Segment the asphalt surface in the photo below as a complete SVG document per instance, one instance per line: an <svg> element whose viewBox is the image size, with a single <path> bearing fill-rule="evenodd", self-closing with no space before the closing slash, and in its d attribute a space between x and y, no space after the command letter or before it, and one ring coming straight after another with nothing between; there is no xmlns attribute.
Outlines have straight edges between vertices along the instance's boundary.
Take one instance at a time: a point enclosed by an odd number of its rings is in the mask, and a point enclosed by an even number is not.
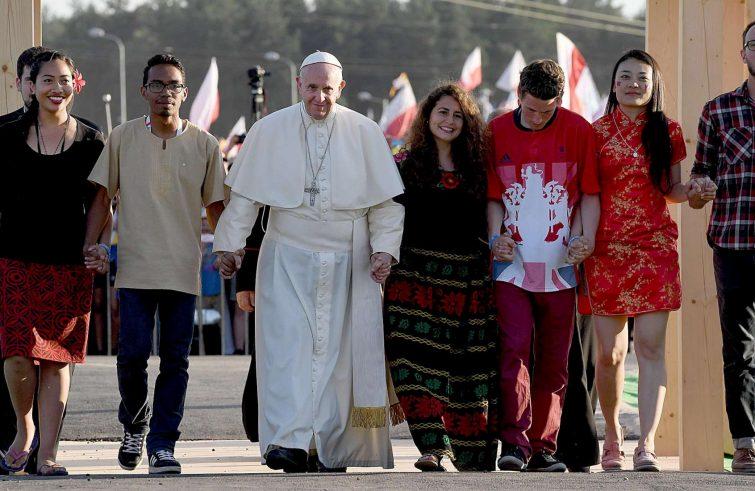
<svg viewBox="0 0 755 491"><path fill-rule="evenodd" d="M693 473L671 472L679 466L677 458L662 458L664 473L638 473L632 472L580 474L491 473L414 473L413 463L419 454L409 439L405 426L393 430L393 445L397 468L391 471L352 469L346 475L322 474L287 475L272 472L260 463L258 446L245 440L240 413L241 396L250 358L238 356L192 358L181 441L177 444L176 455L184 465L184 476L149 477L145 462L136 471L128 473L118 468L115 457L122 430L117 421L118 392L114 357L89 357L87 364L77 368L58 458L73 474L64 478L42 478L31 476L0 477L0 489L142 489L146 487L165 489L352 489L554 489L755 489L755 476L734 475L729 473ZM626 407L623 423L631 428L636 423L636 412ZM149 365L150 381L153 387L159 361L156 357ZM626 453L630 456L636 442L627 442ZM629 373L636 373L636 364L633 360L628 363Z"/></svg>
<svg viewBox="0 0 755 491"><path fill-rule="evenodd" d="M181 439L192 440L246 440L241 418L241 399L251 357L247 356L195 356L190 359L189 382L186 399L184 417L181 427ZM122 436L122 428L117 419L117 412L119 401L115 362L115 357L88 357L86 364L77 366L69 398L68 411L62 434L62 440L119 440ZM620 418L628 438L636 438L639 430L637 410L625 405ZM152 357L149 364L150 400L158 370L159 358ZM392 429L392 438L410 438L407 425L403 424ZM636 361L632 355L627 360L627 374L637 373ZM596 423L601 435L603 424L602 415L598 413Z"/></svg>
<svg viewBox="0 0 755 491"><path fill-rule="evenodd" d="M241 417L241 400L251 358L247 356L195 356L190 359L189 381L181 430L181 439L192 440L246 440ZM84 440L95 441L119 440L123 435L123 430L117 419L119 400L115 361L115 357L89 356L85 364L76 367L70 394L67 414L62 433L62 440ZM148 368L151 400L159 365L159 357L151 357ZM405 424L393 429L392 436L396 438L410 438L408 428Z"/></svg>
<svg viewBox="0 0 755 491"><path fill-rule="evenodd" d="M79 489L139 489L148 488L193 490L202 489L372 489L546 489L550 490L591 489L628 490L641 489L738 489L752 491L755 487L755 476L741 476L726 474L679 473L675 472L651 473L540 474L529 473L382 473L331 475L240 474L234 475L198 475L155 478L144 476L117 477L113 476L81 476L59 479L26 477L22 478L7 478L0 480L0 489L49 489L65 487Z"/></svg>

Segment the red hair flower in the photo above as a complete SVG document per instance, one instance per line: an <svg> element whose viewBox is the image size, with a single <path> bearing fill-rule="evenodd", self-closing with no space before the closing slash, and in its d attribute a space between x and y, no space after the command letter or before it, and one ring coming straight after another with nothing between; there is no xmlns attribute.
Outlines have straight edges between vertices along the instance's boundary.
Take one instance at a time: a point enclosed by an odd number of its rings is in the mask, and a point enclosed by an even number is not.
<svg viewBox="0 0 755 491"><path fill-rule="evenodd" d="M73 88L75 93L78 95L86 84L86 82L79 70L75 70L73 74Z"/></svg>

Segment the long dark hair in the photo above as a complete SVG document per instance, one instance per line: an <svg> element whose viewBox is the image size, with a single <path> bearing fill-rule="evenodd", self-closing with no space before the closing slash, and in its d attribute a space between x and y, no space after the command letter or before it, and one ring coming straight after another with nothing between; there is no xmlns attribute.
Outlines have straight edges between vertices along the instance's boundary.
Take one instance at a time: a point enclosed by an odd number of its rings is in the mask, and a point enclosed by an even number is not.
<svg viewBox="0 0 755 491"><path fill-rule="evenodd" d="M407 143L411 157L405 162L402 174L409 186L413 185L421 188L435 185L440 177L437 146L429 126L430 114L442 96L449 96L455 99L460 106L464 122L460 134L451 143L451 155L467 192L484 200L486 187L485 158L487 151L487 130L477 106L469 94L456 83L447 83L437 87L420 103L417 115L412 125Z"/></svg>
<svg viewBox="0 0 755 491"><path fill-rule="evenodd" d="M621 63L629 59L634 59L652 67L652 92L650 100L646 106L647 122L641 134L641 139L644 150L650 161L649 174L653 185L665 195L671 191L671 166L672 150L668 127L668 120L663 111L664 105L664 86L660 67L654 58L647 52L635 49L627 52L619 58L614 67L611 80L611 88L606 107L606 115L618 108L619 104L615 92L615 81L618 68Z"/></svg>
<svg viewBox="0 0 755 491"><path fill-rule="evenodd" d="M38 55L33 61L30 68L30 80L35 83L43 64L56 60L61 60L66 63L70 69L72 77L75 71L75 66L73 61L70 57L63 53L58 51L47 51ZM39 112L39 103L35 94L31 94L31 102L28 109L25 113L22 120L25 132L28 134L29 129L36 123ZM66 110L70 111L70 107Z"/></svg>

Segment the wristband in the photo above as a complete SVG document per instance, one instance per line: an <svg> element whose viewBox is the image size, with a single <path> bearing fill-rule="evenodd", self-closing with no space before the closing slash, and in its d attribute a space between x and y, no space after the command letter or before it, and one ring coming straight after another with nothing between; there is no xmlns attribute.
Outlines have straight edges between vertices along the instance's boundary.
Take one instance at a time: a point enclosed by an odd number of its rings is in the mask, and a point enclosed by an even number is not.
<svg viewBox="0 0 755 491"><path fill-rule="evenodd" d="M488 243L490 251L491 250L492 250L494 245L496 241L500 236L500 234L495 234L490 238Z"/></svg>
<svg viewBox="0 0 755 491"><path fill-rule="evenodd" d="M106 244L102 243L98 243L97 246L103 249L105 252L108 258L110 257L110 246Z"/></svg>
<svg viewBox="0 0 755 491"><path fill-rule="evenodd" d="M567 245L570 246L571 246L573 242L577 240L582 238L581 234L570 238Z"/></svg>

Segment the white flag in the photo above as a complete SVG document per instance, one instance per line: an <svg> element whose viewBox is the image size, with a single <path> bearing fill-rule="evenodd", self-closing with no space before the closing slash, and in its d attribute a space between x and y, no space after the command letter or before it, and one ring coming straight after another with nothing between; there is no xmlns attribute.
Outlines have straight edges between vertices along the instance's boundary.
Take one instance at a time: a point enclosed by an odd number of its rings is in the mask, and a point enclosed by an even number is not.
<svg viewBox="0 0 755 491"><path fill-rule="evenodd" d="M219 73L215 57L212 57L209 69L191 105L189 120L203 130L208 131L211 125L218 117L220 109L220 100L218 88Z"/></svg>
<svg viewBox="0 0 755 491"><path fill-rule="evenodd" d="M518 89L521 71L525 68L526 64L525 60L521 51L517 50L514 54L510 62L501 75L496 83L496 87L504 91L512 92L516 92Z"/></svg>

